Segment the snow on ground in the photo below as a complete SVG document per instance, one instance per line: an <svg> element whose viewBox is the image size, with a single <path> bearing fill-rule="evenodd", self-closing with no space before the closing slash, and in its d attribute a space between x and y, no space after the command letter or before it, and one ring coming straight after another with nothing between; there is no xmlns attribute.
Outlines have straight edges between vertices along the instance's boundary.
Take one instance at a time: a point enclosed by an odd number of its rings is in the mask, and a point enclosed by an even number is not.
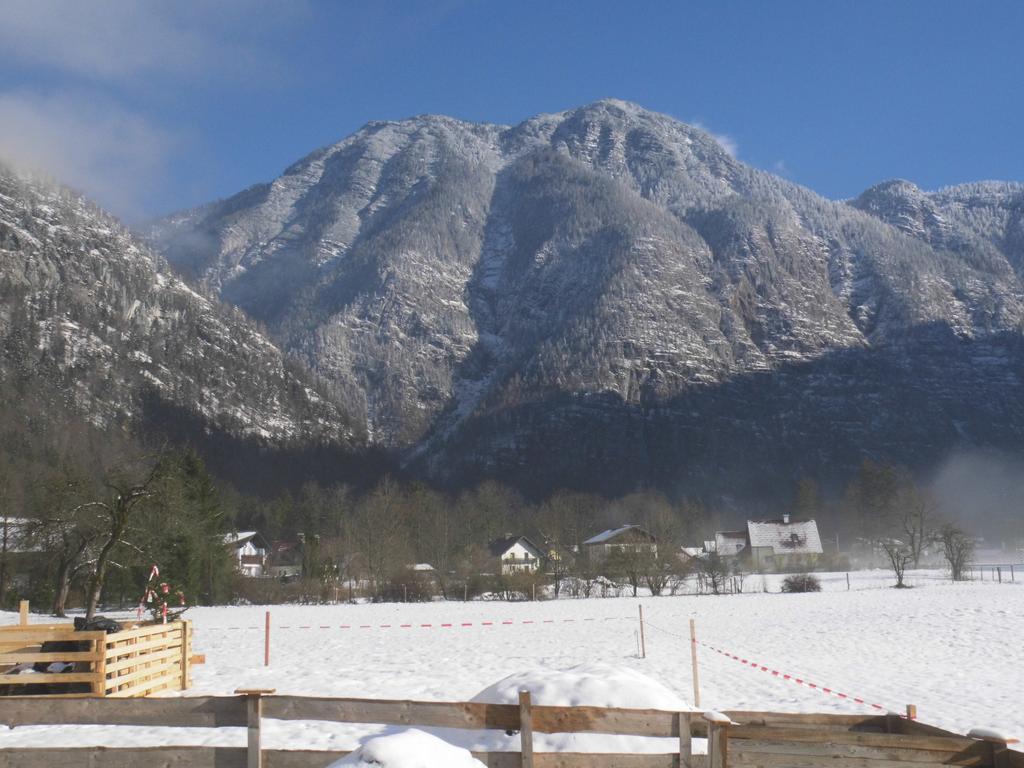
<svg viewBox="0 0 1024 768"><path fill-rule="evenodd" d="M394 734L370 738L355 751L344 759L332 764L331 768L342 768L347 765L359 768L451 768L484 768L484 764L477 760L466 750L453 746L442 740L423 731L413 728Z"/></svg>
<svg viewBox="0 0 1024 768"><path fill-rule="evenodd" d="M695 617L700 640L763 665L895 710L916 703L920 720L964 733L972 727L988 727L1024 737L1021 642L1024 631L1024 583L951 583L936 572L914 572L908 579L915 589L894 590L885 571L851 572L851 591L846 591L846 574L823 574L823 593L790 595L776 593L781 577L748 577L740 595L619 598L517 603L492 602L269 607L273 624L271 666L263 668L264 606L197 608L187 614L195 623L195 652L206 654L206 664L195 667L192 694L228 694L241 687L277 688L278 693L404 699L467 700L479 694L509 696L516 683L507 676L576 668L577 680L560 689L559 697L600 687L601 681L584 681L578 665L589 664L595 676L642 674L655 681L645 689L634 680L623 687L622 705L661 707L674 700L681 707L692 700L688 621ZM701 703L704 709L869 713L871 709L774 676L700 646ZM151 743L244 744L244 729L176 729L89 727L0 728L0 746ZM355 725L267 721L266 741L269 748L354 749L369 735L394 734L405 729ZM430 732L469 749L516 749L518 736L437 729ZM647 659L637 658L637 605L645 606ZM605 683L601 703L612 703L619 683ZM1 614L0 622L16 622L14 614Z"/></svg>

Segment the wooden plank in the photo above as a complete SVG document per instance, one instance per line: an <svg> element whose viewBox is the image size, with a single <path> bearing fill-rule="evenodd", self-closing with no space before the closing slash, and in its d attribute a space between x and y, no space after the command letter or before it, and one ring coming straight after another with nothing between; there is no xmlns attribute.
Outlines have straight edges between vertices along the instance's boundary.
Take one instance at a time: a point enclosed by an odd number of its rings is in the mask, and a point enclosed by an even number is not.
<svg viewBox="0 0 1024 768"><path fill-rule="evenodd" d="M988 765L990 761L990 755L986 745L975 742L965 749L954 751L943 751L872 746L853 744L786 742L771 742L736 739L730 742L731 755L747 755L749 760L755 760L758 754L785 755L806 755L826 759L863 758L867 759L966 766Z"/></svg>
<svg viewBox="0 0 1024 768"><path fill-rule="evenodd" d="M263 768L322 768L346 756L350 752L346 751L287 750L263 750Z"/></svg>
<svg viewBox="0 0 1024 768"><path fill-rule="evenodd" d="M660 710L604 709L596 707L565 707L533 706L534 731L548 733L574 733L591 732L662 737L677 737L679 733L678 718L680 714L690 719L692 713L680 713Z"/></svg>
<svg viewBox="0 0 1024 768"><path fill-rule="evenodd" d="M107 656L106 672L109 674L118 672L145 664L151 664L155 662L165 662L169 660L176 662L180 656L180 649L173 648L169 649L159 650L132 658L128 657L111 663Z"/></svg>
<svg viewBox="0 0 1024 768"><path fill-rule="evenodd" d="M762 742L798 742L818 744L823 743L858 745L880 747L938 751L939 752L956 752L967 748L974 744L974 740L961 737L909 736L868 732L846 731L829 731L817 732L811 729L789 728L779 728L743 725L730 727L730 738L737 741L747 739Z"/></svg>
<svg viewBox="0 0 1024 768"><path fill-rule="evenodd" d="M162 747L140 748L78 747L68 748L12 749L0 750L0 768L49 768L64 765L80 768L167 768L245 768L245 748L227 747Z"/></svg>
<svg viewBox="0 0 1024 768"><path fill-rule="evenodd" d="M180 651L182 645L180 638L176 639L170 638L156 638L129 645L121 645L114 647L108 646L106 650L106 656L108 661L119 657L133 654L137 654L156 649L175 649Z"/></svg>
<svg viewBox="0 0 1024 768"><path fill-rule="evenodd" d="M132 671L127 674L114 677L107 678L106 683L108 687L125 685L136 680L167 675L177 675L179 671L179 666L174 658L146 665L145 657L140 657L132 667Z"/></svg>
<svg viewBox="0 0 1024 768"><path fill-rule="evenodd" d="M471 702L466 703L323 698L287 696L267 696L263 702L263 717L284 720L322 720L338 722L477 729L519 730L519 713L517 705L500 705Z"/></svg>
<svg viewBox="0 0 1024 768"><path fill-rule="evenodd" d="M833 765L837 768L939 768L944 764L937 762L911 762L858 758L846 758L840 759L830 758L820 755L782 755L759 753L738 753L732 752L729 765L736 768L821 768L826 764Z"/></svg>
<svg viewBox="0 0 1024 768"><path fill-rule="evenodd" d="M103 658L102 654L97 651L79 652L54 651L50 652L0 653L0 664L10 664L39 662L57 662L61 661L72 662L94 662Z"/></svg>
<svg viewBox="0 0 1024 768"><path fill-rule="evenodd" d="M119 698L145 696L158 691L178 687L178 678L176 672L170 674L166 673L137 680L126 686L108 686L107 696Z"/></svg>
<svg viewBox="0 0 1024 768"><path fill-rule="evenodd" d="M530 692L522 689L519 694L520 745L521 761L521 768L534 768L532 702Z"/></svg>
<svg viewBox="0 0 1024 768"><path fill-rule="evenodd" d="M342 699L287 696L272 696L264 699L264 717L287 720L324 720L340 722L484 729L519 730L518 706L460 702L391 701L368 699ZM566 707L532 706L534 731L549 733L568 733L591 732L662 737L679 737L678 713L661 710L605 709L594 707ZM702 736L706 732L694 722L692 728ZM692 722L693 713L681 713Z"/></svg>
<svg viewBox="0 0 1024 768"><path fill-rule="evenodd" d="M813 713L779 713L756 711L736 711L731 710L722 712L734 722L746 725L775 725L795 728L802 727L845 729L868 729L884 732L886 719L884 715L840 715Z"/></svg>
<svg viewBox="0 0 1024 768"><path fill-rule="evenodd" d="M26 685L58 683L92 683L97 675L93 672L85 673L71 673L45 673L11 674L0 675L0 685Z"/></svg>
<svg viewBox="0 0 1024 768"><path fill-rule="evenodd" d="M135 639L152 635L165 634L176 636L180 638L182 631L182 622L178 621L165 624L156 624L128 629L107 635L108 641L113 642Z"/></svg>
<svg viewBox="0 0 1024 768"><path fill-rule="evenodd" d="M127 725L181 727L240 727L246 725L246 707L244 698L235 696L221 696L183 697L128 700L106 699L100 702L93 699L54 699L47 697L20 696L3 698L0 702L0 723L9 726L64 724L75 725Z"/></svg>
<svg viewBox="0 0 1024 768"><path fill-rule="evenodd" d="M26 645L33 644L40 644L47 641L76 641L87 642L105 636L104 632L82 631L75 631L72 627L66 626L59 629L50 629L38 630L34 628L17 627L4 633L0 638L4 644L25 643Z"/></svg>
<svg viewBox="0 0 1024 768"><path fill-rule="evenodd" d="M691 768L692 764L692 739L690 725L690 719L687 714L681 712L677 714L677 723L679 743L679 760L680 768Z"/></svg>

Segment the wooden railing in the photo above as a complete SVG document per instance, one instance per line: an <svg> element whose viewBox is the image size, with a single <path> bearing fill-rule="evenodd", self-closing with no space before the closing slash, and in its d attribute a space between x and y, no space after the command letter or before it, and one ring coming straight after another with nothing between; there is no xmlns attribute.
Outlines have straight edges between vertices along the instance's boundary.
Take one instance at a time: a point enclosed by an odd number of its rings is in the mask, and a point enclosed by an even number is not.
<svg viewBox="0 0 1024 768"><path fill-rule="evenodd" d="M970 738L894 716L875 717L744 712L708 713L534 705L525 691L518 704L403 701L276 696L267 691L251 690L229 697L193 697L120 700L73 699L49 700L38 697L13 697L0 701L0 723L10 726L68 724L191 727L247 727L247 747L172 746L143 748L0 748L0 767L40 768L56 765L86 765L95 768L188 766L226 768L320 768L348 753L341 751L263 750L260 728L264 719L301 720L519 732L519 751L474 753L485 765L500 768L782 768L935 768L939 766L962 766L966 768L1024 768L1024 754L1008 751L1006 741ZM663 754L552 753L534 752L533 733L598 733L673 738L677 747ZM693 737L708 739L708 755L693 755Z"/></svg>
<svg viewBox="0 0 1024 768"><path fill-rule="evenodd" d="M37 624L0 627L0 691L15 691L26 694L45 693L53 686L70 689L63 693L50 693L51 696L78 697L92 696L127 697L145 696L163 690L184 690L191 685L192 623L179 621L166 624L156 624L110 634L100 631L75 631L70 624ZM65 673L10 674L13 665L42 663L67 662L75 664L75 670ZM51 641L80 643L87 649L71 651L42 651L43 644Z"/></svg>

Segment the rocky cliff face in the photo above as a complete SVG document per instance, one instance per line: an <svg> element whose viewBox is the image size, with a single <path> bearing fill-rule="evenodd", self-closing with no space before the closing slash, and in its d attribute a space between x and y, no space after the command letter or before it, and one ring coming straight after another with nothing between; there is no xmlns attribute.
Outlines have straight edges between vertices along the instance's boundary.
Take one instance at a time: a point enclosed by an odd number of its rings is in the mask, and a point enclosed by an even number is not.
<svg viewBox="0 0 1024 768"><path fill-rule="evenodd" d="M982 183L927 195L902 181L882 184L851 203L834 202L735 160L704 132L625 102L604 101L508 127L429 117L368 125L351 137L302 159L273 182L161 222L154 239L170 261L266 325L273 339L331 383L346 406L365 420L372 443L401 451L408 462L436 477L458 480L487 473L543 487L573 483L615 490L637 484L771 484L779 471L838 472L867 452L919 465L962 443L1024 445L1024 417L1019 406L1024 298L1020 185Z"/></svg>
<svg viewBox="0 0 1024 768"><path fill-rule="evenodd" d="M0 381L12 389L46 390L99 426L130 424L144 418L147 402L178 409L212 430L273 445L318 443L351 444L358 442L360 429L311 383L310 377L287 359L241 312L191 289L114 219L67 189L23 177L0 165Z"/></svg>

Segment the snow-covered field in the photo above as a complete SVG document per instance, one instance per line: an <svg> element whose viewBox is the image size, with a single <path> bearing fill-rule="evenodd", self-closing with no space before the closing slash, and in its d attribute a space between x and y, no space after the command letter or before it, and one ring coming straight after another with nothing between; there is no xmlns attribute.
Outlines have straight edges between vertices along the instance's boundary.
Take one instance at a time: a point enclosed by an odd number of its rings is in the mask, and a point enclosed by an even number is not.
<svg viewBox="0 0 1024 768"><path fill-rule="evenodd" d="M228 694L241 687L276 688L279 693L405 699L468 700L509 675L543 668L564 669L583 664L592 665L546 700L538 681L535 701L664 707L685 706L692 700L688 621L695 617L700 640L765 666L895 710L916 703L920 720L961 732L982 725L1024 737L1024 582L951 584L938 572L914 572L908 579L915 589L890 590L891 577L883 572L853 572L850 592L844 574L824 574L822 594L777 594L779 577L748 577L743 595L623 598L514 603L491 602L270 607L273 628L270 668L263 667L264 607L195 608L188 613L195 623L195 651L206 655L206 665L194 667L194 687L188 694ZM743 664L702 646L699 651L702 708L854 713L874 710ZM245 743L241 729L170 731L159 729L39 727L0 730L0 745L158 744L172 734L176 743ZM367 735L398 729L270 721L266 745L273 748L354 749ZM515 748L516 739L500 734L454 732L439 735L468 748ZM647 623L645 660L637 657L637 606L643 604ZM538 748L582 746L562 739L546 742L538 735ZM630 675L639 672L656 682L646 686ZM491 697L516 685L493 687ZM17 616L3 613L0 622L14 622ZM605 685L594 678L618 675Z"/></svg>

